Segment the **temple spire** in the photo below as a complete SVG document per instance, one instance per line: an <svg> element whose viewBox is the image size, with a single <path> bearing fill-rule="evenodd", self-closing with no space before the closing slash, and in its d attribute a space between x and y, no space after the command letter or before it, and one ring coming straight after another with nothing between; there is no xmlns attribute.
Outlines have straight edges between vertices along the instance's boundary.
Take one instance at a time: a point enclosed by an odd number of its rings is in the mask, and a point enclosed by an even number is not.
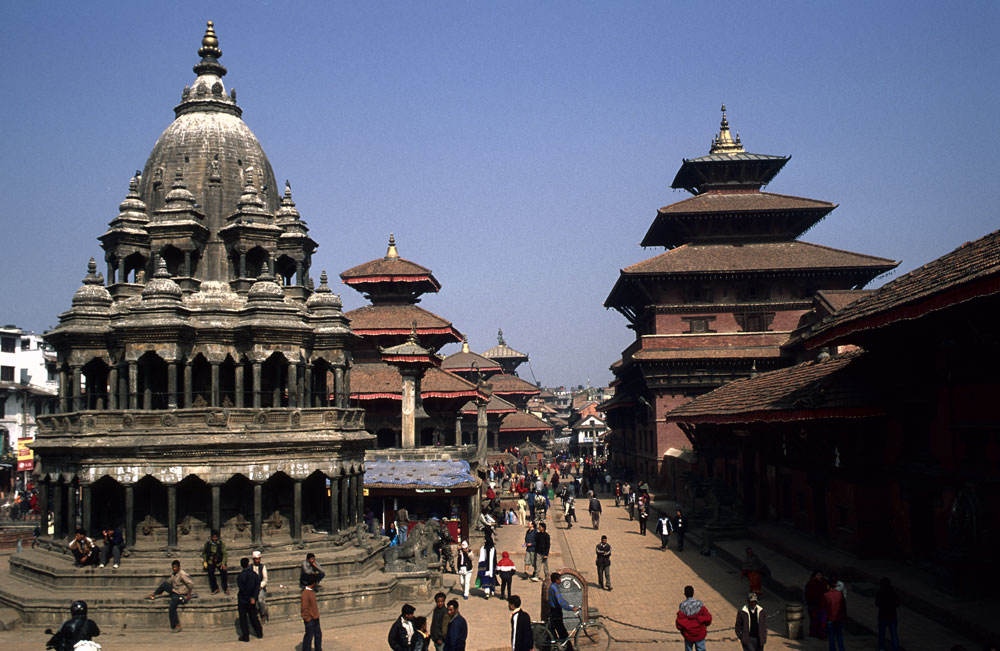
<svg viewBox="0 0 1000 651"><path fill-rule="evenodd" d="M396 244L393 233L390 233L389 243L387 253L385 257L386 259L399 258L399 255L396 246Z"/></svg>
<svg viewBox="0 0 1000 651"><path fill-rule="evenodd" d="M225 67L220 64L218 60L222 54L214 27L213 21L209 20L198 53L202 60L192 68L197 75L212 74L221 78L225 75L227 71Z"/></svg>
<svg viewBox="0 0 1000 651"><path fill-rule="evenodd" d="M720 131L713 140L710 150L710 154L728 154L745 153L738 134L734 140L731 134L726 112L726 107L724 103L721 108L722 116L720 127Z"/></svg>
<svg viewBox="0 0 1000 651"><path fill-rule="evenodd" d="M461 352L466 353L470 353L470 350L467 336L463 336L463 339L462 348Z"/></svg>

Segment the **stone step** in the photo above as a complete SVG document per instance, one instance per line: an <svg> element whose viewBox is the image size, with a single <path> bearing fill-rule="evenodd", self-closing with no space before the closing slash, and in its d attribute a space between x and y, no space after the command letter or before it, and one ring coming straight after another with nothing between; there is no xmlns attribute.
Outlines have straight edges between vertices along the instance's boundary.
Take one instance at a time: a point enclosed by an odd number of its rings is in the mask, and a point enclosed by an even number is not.
<svg viewBox="0 0 1000 651"><path fill-rule="evenodd" d="M17 629L20 625L21 621L18 612L10 608L0 608L0 630L8 631Z"/></svg>

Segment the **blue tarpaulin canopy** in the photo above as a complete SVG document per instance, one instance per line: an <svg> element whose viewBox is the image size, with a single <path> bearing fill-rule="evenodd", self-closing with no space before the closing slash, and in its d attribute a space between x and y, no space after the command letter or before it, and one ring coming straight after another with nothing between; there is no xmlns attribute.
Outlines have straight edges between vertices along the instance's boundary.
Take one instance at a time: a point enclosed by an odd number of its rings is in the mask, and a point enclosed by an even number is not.
<svg viewBox="0 0 1000 651"><path fill-rule="evenodd" d="M365 462L365 486L370 488L375 487L385 487L410 488L414 487L451 488L471 487L476 485L476 478L471 472L469 462L462 460L376 460Z"/></svg>

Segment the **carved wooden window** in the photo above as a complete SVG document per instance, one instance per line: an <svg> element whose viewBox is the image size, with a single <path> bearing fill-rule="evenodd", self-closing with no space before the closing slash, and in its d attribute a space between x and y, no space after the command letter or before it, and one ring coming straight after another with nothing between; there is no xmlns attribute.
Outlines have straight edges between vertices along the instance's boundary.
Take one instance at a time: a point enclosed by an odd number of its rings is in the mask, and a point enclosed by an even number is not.
<svg viewBox="0 0 1000 651"><path fill-rule="evenodd" d="M713 294L711 286L707 285L689 285L684 288L684 303L709 303L713 302Z"/></svg>
<svg viewBox="0 0 1000 651"><path fill-rule="evenodd" d="M747 332L765 332L769 330L774 318L775 314L773 313L740 313L734 314L734 318L740 326L742 331Z"/></svg>
<svg viewBox="0 0 1000 651"><path fill-rule="evenodd" d="M717 331L711 328L712 322L717 318L714 316L704 316L702 317L682 317L682 319L688 322L688 329L686 333L698 334L705 333L712 333Z"/></svg>

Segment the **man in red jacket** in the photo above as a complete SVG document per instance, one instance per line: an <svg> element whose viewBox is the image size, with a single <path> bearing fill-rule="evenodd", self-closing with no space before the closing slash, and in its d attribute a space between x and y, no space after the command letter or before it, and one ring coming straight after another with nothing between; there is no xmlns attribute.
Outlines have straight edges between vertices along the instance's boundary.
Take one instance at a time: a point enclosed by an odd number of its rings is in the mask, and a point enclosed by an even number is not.
<svg viewBox="0 0 1000 651"><path fill-rule="evenodd" d="M707 627L712 623L712 616L701 601L693 598L694 592L693 587L689 585L684 588L685 601L680 603L675 625L685 639L685 651L705 651L705 640L707 633Z"/></svg>
<svg viewBox="0 0 1000 651"><path fill-rule="evenodd" d="M843 592L837 589L837 579L829 579L828 584L828 591L824 594L823 603L827 617L827 638L830 651L837 649L844 651L843 624L846 619L846 602Z"/></svg>

